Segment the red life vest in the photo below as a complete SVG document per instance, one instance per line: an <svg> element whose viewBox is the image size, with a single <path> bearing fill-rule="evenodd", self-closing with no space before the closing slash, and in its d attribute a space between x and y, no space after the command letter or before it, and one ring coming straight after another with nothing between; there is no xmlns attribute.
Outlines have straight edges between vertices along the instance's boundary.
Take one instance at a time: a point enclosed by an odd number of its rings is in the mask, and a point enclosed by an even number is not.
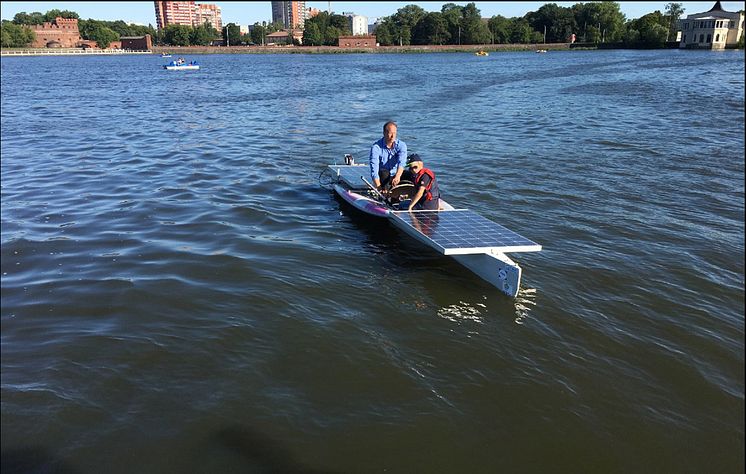
<svg viewBox="0 0 746 474"><path fill-rule="evenodd" d="M434 173L430 170L423 167L417 174L415 177L415 184L419 185L421 178L426 175L430 178L430 182L425 186L425 191L424 196L426 201L430 201L432 199L432 195L431 190L432 186L435 181L435 177Z"/></svg>

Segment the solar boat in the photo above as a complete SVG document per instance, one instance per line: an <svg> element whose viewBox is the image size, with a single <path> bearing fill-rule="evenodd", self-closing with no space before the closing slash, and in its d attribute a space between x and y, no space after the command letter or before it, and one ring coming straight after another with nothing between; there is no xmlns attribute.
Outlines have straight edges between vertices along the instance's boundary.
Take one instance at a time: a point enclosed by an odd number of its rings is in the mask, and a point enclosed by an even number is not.
<svg viewBox="0 0 746 474"><path fill-rule="evenodd" d="M335 193L355 208L369 215L387 219L398 229L443 255L448 255L508 296L515 297L520 287L522 269L505 253L534 252L542 250L540 245L468 209L457 209L442 199L438 211L408 211L409 199L414 191L414 185L407 183L393 188L388 196L381 195L369 181L369 169L367 165L356 164L348 154L345 165L328 165Z"/></svg>

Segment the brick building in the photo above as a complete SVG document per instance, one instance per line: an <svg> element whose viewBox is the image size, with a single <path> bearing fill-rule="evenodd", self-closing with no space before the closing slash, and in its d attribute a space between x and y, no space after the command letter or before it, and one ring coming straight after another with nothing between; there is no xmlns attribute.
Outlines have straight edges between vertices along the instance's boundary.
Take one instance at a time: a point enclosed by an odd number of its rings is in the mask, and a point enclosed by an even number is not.
<svg viewBox="0 0 746 474"><path fill-rule="evenodd" d="M28 26L36 33L36 38L31 45L32 48L41 48L50 47L69 48L78 47L83 40L79 32L77 19L67 19L58 17L51 22L45 22L41 25L32 25Z"/></svg>
<svg viewBox="0 0 746 474"><path fill-rule="evenodd" d="M129 37L120 37L121 45L121 49L126 50L152 50L152 42L151 35L147 34L143 36Z"/></svg>
<svg viewBox="0 0 746 474"><path fill-rule="evenodd" d="M341 48L362 48L375 47L377 46L376 39L375 35L357 35L353 36L339 36L338 41L338 46Z"/></svg>

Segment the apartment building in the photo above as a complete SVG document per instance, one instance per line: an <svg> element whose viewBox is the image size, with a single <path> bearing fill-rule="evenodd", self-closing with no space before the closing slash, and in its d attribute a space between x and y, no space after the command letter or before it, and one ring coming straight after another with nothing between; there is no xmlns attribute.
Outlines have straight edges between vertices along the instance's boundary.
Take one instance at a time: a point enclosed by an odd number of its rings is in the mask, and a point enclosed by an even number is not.
<svg viewBox="0 0 746 474"><path fill-rule="evenodd" d="M305 1L272 1L272 21L282 23L286 29L304 28L305 21L308 17L308 12Z"/></svg>
<svg viewBox="0 0 746 474"><path fill-rule="evenodd" d="M203 24L207 21L214 28L220 32L222 25L221 8L213 4L198 4L193 1L170 2L164 1L154 1L157 28L162 29L169 25L173 24L191 26L199 26Z"/></svg>

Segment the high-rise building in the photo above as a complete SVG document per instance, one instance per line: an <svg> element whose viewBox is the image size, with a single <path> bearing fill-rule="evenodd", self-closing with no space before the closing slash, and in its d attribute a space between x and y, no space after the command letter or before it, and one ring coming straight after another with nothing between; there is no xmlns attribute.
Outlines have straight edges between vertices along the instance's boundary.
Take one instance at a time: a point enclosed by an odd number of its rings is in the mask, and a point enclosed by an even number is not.
<svg viewBox="0 0 746 474"><path fill-rule="evenodd" d="M157 28L162 29L169 25L173 24L191 26L200 26L207 21L214 29L221 30L222 26L221 8L213 4L197 4L193 1L169 2L171 1L154 1Z"/></svg>
<svg viewBox="0 0 746 474"><path fill-rule="evenodd" d="M194 26L195 1L170 2L166 1L154 1L157 27L160 30L171 24Z"/></svg>
<svg viewBox="0 0 746 474"><path fill-rule="evenodd" d="M215 30L222 31L222 21L221 8L214 4L195 4L195 26L203 25L207 21Z"/></svg>
<svg viewBox="0 0 746 474"><path fill-rule="evenodd" d="M308 11L305 5L306 1L272 1L272 21L282 23L285 28L304 28L305 21L308 17Z"/></svg>

